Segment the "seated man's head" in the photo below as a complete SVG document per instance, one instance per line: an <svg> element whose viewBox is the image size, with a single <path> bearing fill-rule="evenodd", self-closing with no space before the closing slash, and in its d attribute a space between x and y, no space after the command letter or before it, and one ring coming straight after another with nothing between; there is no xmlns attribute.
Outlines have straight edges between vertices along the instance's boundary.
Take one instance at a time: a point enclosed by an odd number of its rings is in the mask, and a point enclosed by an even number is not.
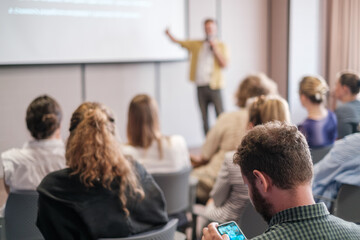
<svg viewBox="0 0 360 240"><path fill-rule="evenodd" d="M296 206L312 204L313 202L311 191L311 182L313 174L313 169L312 162L308 146L305 137L298 131L296 127L285 123L275 122L271 122L264 125L260 125L254 128L243 138L242 142L234 156L234 162L240 165L243 178L245 183L248 184L250 197L257 211L269 222L272 216L278 212Z"/></svg>

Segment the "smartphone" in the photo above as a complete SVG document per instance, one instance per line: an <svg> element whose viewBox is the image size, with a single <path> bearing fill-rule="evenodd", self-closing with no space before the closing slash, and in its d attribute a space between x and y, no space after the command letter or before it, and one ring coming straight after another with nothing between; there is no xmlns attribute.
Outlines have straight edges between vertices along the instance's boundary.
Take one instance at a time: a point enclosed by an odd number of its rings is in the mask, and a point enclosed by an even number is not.
<svg viewBox="0 0 360 240"><path fill-rule="evenodd" d="M216 228L221 235L226 234L229 236L230 240L243 240L247 238L245 236L238 226L234 221L230 221L232 222L228 222L220 225Z"/></svg>

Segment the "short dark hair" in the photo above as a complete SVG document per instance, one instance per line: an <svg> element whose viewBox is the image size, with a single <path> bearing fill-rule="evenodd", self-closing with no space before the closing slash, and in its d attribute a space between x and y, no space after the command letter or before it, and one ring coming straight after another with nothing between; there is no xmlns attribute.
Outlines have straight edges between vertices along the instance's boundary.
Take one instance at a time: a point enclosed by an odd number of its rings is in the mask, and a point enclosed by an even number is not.
<svg viewBox="0 0 360 240"><path fill-rule="evenodd" d="M257 126L248 132L243 139L234 156L234 163L239 164L242 172L252 185L256 179L252 171L256 170L266 173L272 180L274 185L282 189L292 189L301 184L311 182L313 174L312 161L308 145L304 136L295 126L276 121Z"/></svg>
<svg viewBox="0 0 360 240"><path fill-rule="evenodd" d="M47 138L51 136L60 125L62 117L62 112L60 107L58 103L51 97L46 95L42 95L34 99L30 104L27 109L26 116L26 121L27 127L33 137L38 140Z"/></svg>
<svg viewBox="0 0 360 240"><path fill-rule="evenodd" d="M355 95L359 93L360 89L360 79L358 75L353 73L342 73L340 76L339 80L340 84L344 86L344 85L348 87L353 95Z"/></svg>
<svg viewBox="0 0 360 240"><path fill-rule="evenodd" d="M207 23L212 23L217 24L216 20L211 18L208 18L204 20L204 25L209 24Z"/></svg>

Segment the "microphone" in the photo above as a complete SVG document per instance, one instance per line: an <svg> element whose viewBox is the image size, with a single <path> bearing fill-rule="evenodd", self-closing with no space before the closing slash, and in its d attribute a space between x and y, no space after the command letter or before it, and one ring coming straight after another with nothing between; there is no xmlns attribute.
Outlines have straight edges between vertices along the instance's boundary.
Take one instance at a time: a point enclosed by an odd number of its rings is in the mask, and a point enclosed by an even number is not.
<svg viewBox="0 0 360 240"><path fill-rule="evenodd" d="M208 36L206 36L206 41L209 43L211 43L210 42L212 39L212 37ZM210 50L213 51L213 48L210 44L208 45L210 45Z"/></svg>

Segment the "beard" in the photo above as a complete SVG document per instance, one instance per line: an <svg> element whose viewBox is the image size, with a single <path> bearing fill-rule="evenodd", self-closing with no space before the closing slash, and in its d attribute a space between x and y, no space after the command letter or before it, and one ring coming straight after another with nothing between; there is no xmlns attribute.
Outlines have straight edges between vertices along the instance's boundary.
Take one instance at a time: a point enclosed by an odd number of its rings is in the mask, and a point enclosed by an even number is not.
<svg viewBox="0 0 360 240"><path fill-rule="evenodd" d="M273 214L271 213L273 208L272 204L269 203L260 193L256 186L252 186L251 189L251 195L252 195L250 199L257 212L261 215L266 222L269 223L271 219Z"/></svg>

